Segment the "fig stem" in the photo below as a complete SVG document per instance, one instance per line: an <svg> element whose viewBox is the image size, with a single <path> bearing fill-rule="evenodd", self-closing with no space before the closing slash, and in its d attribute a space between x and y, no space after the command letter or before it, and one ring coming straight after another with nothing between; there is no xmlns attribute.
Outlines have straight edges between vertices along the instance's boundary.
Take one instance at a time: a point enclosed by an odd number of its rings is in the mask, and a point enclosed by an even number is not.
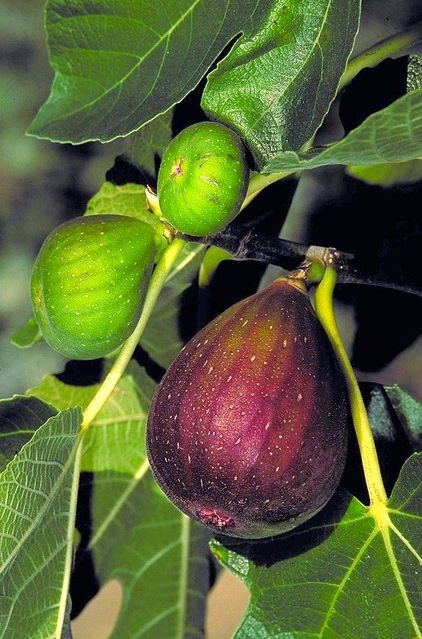
<svg viewBox="0 0 422 639"><path fill-rule="evenodd" d="M333 305L333 294L337 278L335 267L327 264L322 280L315 290L315 311L328 336L342 368L345 376L349 397L352 418L362 461L363 469L370 501L370 507L374 508L381 504L386 504L388 499L382 477L377 453L367 412L357 380L339 332Z"/></svg>
<svg viewBox="0 0 422 639"><path fill-rule="evenodd" d="M291 170L269 174L255 173L251 173L248 189L244 200L240 209L241 212L267 187L272 184L291 175L295 171Z"/></svg>
<svg viewBox="0 0 422 639"><path fill-rule="evenodd" d="M177 237L168 246L162 254L152 274L149 284L142 312L139 321L132 334L123 345L112 367L100 387L98 391L83 413L82 430L87 429L95 418L98 413L106 403L127 367L148 321L151 315L158 297L171 270L185 243L183 239Z"/></svg>

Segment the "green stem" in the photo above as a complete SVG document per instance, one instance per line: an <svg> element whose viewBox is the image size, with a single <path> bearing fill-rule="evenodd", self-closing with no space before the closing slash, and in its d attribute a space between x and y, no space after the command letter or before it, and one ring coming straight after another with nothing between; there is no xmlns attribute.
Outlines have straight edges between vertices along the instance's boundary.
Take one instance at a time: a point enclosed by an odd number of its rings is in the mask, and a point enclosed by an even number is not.
<svg viewBox="0 0 422 639"><path fill-rule="evenodd" d="M339 91L351 81L363 68L370 67L374 67L387 58L405 53L411 47L422 40L422 22L418 22L400 33L390 36L358 55L349 62L340 82Z"/></svg>
<svg viewBox="0 0 422 639"><path fill-rule="evenodd" d="M244 201L242 205L241 210L247 207L253 199L264 189L271 184L288 176L293 172L291 171L282 172L269 174L254 173L251 177L249 183L248 190Z"/></svg>
<svg viewBox="0 0 422 639"><path fill-rule="evenodd" d="M336 281L336 272L333 266L327 265L324 275L315 292L315 307L316 313L324 328L337 355L346 379L353 422L361 456L364 474L370 501L370 506L374 509L381 505L385 505L388 499L383 482L376 449L367 413L357 380L340 335L335 317L333 305L333 294Z"/></svg>
<svg viewBox="0 0 422 639"><path fill-rule="evenodd" d="M98 391L84 412L82 426L83 430L87 428L107 401L123 374L131 358L154 308L155 304L165 282L177 258L185 243L184 239L176 238L171 243L165 250L155 268L150 281L141 316L135 330L122 347L113 365Z"/></svg>

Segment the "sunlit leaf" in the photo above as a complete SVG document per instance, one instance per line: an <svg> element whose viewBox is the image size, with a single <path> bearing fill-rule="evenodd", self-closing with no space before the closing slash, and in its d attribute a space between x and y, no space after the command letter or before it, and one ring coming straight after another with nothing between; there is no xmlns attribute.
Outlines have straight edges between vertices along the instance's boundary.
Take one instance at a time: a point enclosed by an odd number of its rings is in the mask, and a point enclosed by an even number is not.
<svg viewBox="0 0 422 639"><path fill-rule="evenodd" d="M373 514L353 497L349 503L338 500L340 515L328 517L325 510L307 525L262 547L242 547L237 553L234 547L220 542L213 542L212 549L223 564L246 583L251 592L250 606L235 635L236 639L274 638L317 639L344 639L392 637L411 639L421 636L422 629L420 580L421 544L420 532L422 499L420 478L422 469L422 455L414 455L405 464L386 509ZM341 510L347 506L346 513L341 517Z"/></svg>
<svg viewBox="0 0 422 639"><path fill-rule="evenodd" d="M360 0L349 0L342 2L331 0L276 0L261 29L248 38L244 37L237 42L230 53L209 76L202 100L202 106L208 115L234 127L246 141L259 168L286 151L298 151L312 138L322 122L337 91L338 86L354 44L354 40L359 26Z"/></svg>
<svg viewBox="0 0 422 639"><path fill-rule="evenodd" d="M369 116L362 124L352 131L341 140L327 147L313 149L307 154L300 156L296 153L289 151L275 158L263 168L263 173L269 173L310 168L334 164L355 164L366 165L390 162L402 162L422 157L422 89L418 89L400 98L387 107Z"/></svg>
<svg viewBox="0 0 422 639"><path fill-rule="evenodd" d="M55 74L50 96L41 109L29 129L30 134L56 141L80 143L89 140L108 141L135 131L182 100L198 83L216 58L231 40L242 33L249 33L259 24L271 4L271 0L157 0L153 3L142 0L99 0L94 3L89 0L48 0L46 11L46 25L50 58Z"/></svg>
<svg viewBox="0 0 422 639"><path fill-rule="evenodd" d="M60 637L68 612L68 584L72 559L72 544L75 509L79 471L77 460L78 434L81 421L80 409L71 409L48 419L10 462L0 477L0 497L2 514L0 521L0 636L9 639L44 639L48 637ZM23 411L21 425L24 430L27 412Z"/></svg>
<svg viewBox="0 0 422 639"><path fill-rule="evenodd" d="M118 472L133 473L145 459L145 424L151 398L155 388L154 382L136 364L132 364L118 385L110 399L95 419L85 438L82 462L82 470L97 472L104 470L114 470Z"/></svg>
<svg viewBox="0 0 422 639"><path fill-rule="evenodd" d="M202 636L204 599L209 586L208 544L209 536L206 530L194 524L173 507L152 479L146 457L145 440L145 426L148 407L154 384L136 364L131 364L108 403L98 415L85 436L82 469L94 472L92 503L92 538L90 544L95 564L95 570L101 585L115 577L123 586L123 604L113 636L117 639L133 638L142 627L143 637L154 639L158 636L186 639ZM86 407L98 386L82 387L69 386L52 377L47 377L40 386L30 391L40 396L48 396L57 405L69 405L72 401Z"/></svg>
<svg viewBox="0 0 422 639"><path fill-rule="evenodd" d="M94 396L100 385L80 386L76 386L62 382L56 377L52 375L46 375L38 386L33 387L26 392L30 397L36 397L46 402L48 401L58 410L65 410L69 408L76 407L85 408Z"/></svg>
<svg viewBox="0 0 422 639"><path fill-rule="evenodd" d="M200 639L203 635L204 599L209 586L209 567L207 555L207 545L209 537L206 531L183 515L171 505L155 484L147 467L143 464L132 477L110 473L101 473L95 477L93 497L93 520L95 533L90 545L100 582L104 583L113 578L118 580L123 588L123 601L118 620L111 639L131 639L138 636L148 639L167 637L174 639Z"/></svg>
<svg viewBox="0 0 422 639"><path fill-rule="evenodd" d="M96 417L84 436L81 470L95 472L110 470L123 473L131 473L145 461L145 423L150 401L156 385L136 363L131 363L106 404ZM65 384L52 376L48 376L38 387L31 389L30 393L40 398L48 398L59 410L71 406L86 407L99 389L99 385L80 387Z"/></svg>
<svg viewBox="0 0 422 639"><path fill-rule="evenodd" d="M159 222L148 209L145 192L145 186L133 183L127 183L123 185L116 185L111 182L106 181L101 186L97 193L90 198L87 205L85 215L95 215L118 214L136 218L158 226Z"/></svg>

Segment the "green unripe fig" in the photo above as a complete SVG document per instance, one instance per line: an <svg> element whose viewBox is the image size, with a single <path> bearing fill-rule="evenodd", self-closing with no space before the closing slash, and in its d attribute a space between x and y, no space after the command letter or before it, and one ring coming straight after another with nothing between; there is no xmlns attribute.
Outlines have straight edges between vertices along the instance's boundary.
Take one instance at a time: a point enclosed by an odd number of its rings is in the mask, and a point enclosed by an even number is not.
<svg viewBox="0 0 422 639"><path fill-rule="evenodd" d="M76 218L59 226L51 232L42 245L33 268L31 283L31 298L35 317L45 339L50 346L66 357L85 360L103 357L119 347L132 333L140 316L146 290L153 265L156 251L153 228L146 223L132 217L116 215L98 215Z"/></svg>
<svg viewBox="0 0 422 639"><path fill-rule="evenodd" d="M179 509L214 532L240 538L255 539L281 534L306 521L324 506L337 488L344 468L348 440L349 407L345 381L325 332L316 316L303 283L289 278L280 278L260 292L232 306L199 331L180 352L158 386L150 408L147 427L147 447L150 464L157 483Z"/></svg>
<svg viewBox="0 0 422 639"><path fill-rule="evenodd" d="M247 191L249 170L247 166L244 147L241 140L235 132L222 124L210 122L202 122L190 126L179 133L171 142L164 153L158 174L157 195L162 214L179 232L194 236L201 236L213 234L225 228L238 214Z"/></svg>

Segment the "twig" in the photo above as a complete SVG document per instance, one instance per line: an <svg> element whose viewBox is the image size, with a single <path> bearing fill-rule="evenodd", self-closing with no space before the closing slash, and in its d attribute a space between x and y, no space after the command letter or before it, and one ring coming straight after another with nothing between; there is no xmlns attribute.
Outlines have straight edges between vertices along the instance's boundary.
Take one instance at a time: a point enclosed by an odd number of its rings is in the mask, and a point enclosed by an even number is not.
<svg viewBox="0 0 422 639"><path fill-rule="evenodd" d="M196 237L183 235L184 240L199 242L206 245L214 245L227 250L236 260L254 260L278 266L290 271L294 269L311 256L326 259L327 253L332 253L336 263L338 283L345 283L374 286L391 289L415 295L422 297L422 288L399 272L387 276L381 272L381 265L374 269L370 269L367 265L360 264L358 257L353 254L328 247L310 246L277 238L260 235L241 226L232 224L222 231L212 236Z"/></svg>

